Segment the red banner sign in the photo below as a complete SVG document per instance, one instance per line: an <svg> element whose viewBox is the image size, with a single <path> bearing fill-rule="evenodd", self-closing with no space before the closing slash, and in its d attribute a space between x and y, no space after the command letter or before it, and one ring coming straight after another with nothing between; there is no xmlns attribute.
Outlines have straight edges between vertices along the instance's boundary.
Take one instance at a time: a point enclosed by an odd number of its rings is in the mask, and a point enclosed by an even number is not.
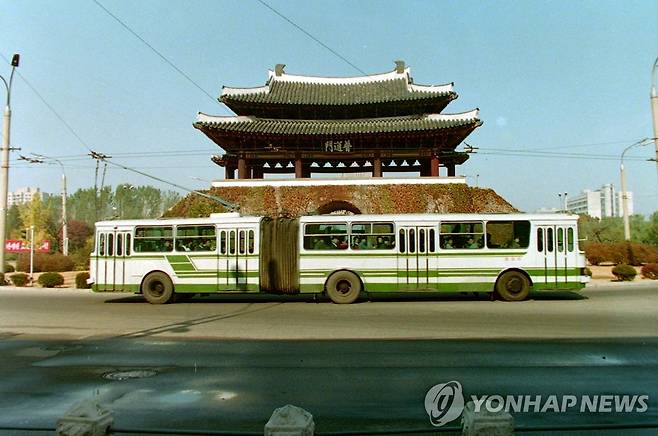
<svg viewBox="0 0 658 436"><path fill-rule="evenodd" d="M30 247L29 242L24 240L6 240L5 251L8 252L30 252ZM50 252L50 241L44 241L39 245L35 245L35 252Z"/></svg>

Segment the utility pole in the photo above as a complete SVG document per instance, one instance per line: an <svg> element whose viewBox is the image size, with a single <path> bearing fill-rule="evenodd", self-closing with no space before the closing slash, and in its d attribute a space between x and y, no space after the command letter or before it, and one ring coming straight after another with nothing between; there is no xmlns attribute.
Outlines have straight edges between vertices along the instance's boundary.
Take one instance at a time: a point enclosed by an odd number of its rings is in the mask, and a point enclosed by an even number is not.
<svg viewBox="0 0 658 436"><path fill-rule="evenodd" d="M655 147L657 172L658 170L658 95L656 89L656 84L655 79L656 75L656 71L658 67L658 58L656 58L652 70L652 84L650 97L652 112L653 130L654 136L653 138Z"/></svg>
<svg viewBox="0 0 658 436"><path fill-rule="evenodd" d="M622 205L624 229L624 237L626 241L630 241L631 238L630 227L628 212L627 197L627 193L626 180L624 168L624 157L627 151L636 146L643 146L648 144L652 139L645 138L625 148L622 153L620 159L621 192ZM612 199L614 205L614 195Z"/></svg>
<svg viewBox="0 0 658 436"><path fill-rule="evenodd" d="M30 283L34 282L33 281L33 275L34 253L34 225L31 225L30 228Z"/></svg>
<svg viewBox="0 0 658 436"><path fill-rule="evenodd" d="M62 229L62 245L63 243L62 251L64 256L68 256L68 247L69 243L68 232L68 227L66 206L67 196L67 185L66 176L63 170L63 165L62 168Z"/></svg>
<svg viewBox="0 0 658 436"><path fill-rule="evenodd" d="M24 160L30 163L35 163L40 164L44 163L44 160L50 160L54 161L60 165L62 172L62 219L61 217L62 225L62 251L63 255L68 256L68 247L69 243L68 234L68 224L66 207L67 195L67 184L65 170L64 166L60 160L40 154L32 153L37 158L31 158L20 155L19 159Z"/></svg>
<svg viewBox="0 0 658 436"><path fill-rule="evenodd" d="M6 102L3 118L2 160L0 167L0 272L4 274L5 270L6 229L7 207L8 185L9 162L10 140L11 110L10 102L11 100L11 89L15 68L19 66L19 62L20 58L19 54L14 54L11 63L12 68L9 81L6 81L1 75L0 77L5 85L7 93Z"/></svg>

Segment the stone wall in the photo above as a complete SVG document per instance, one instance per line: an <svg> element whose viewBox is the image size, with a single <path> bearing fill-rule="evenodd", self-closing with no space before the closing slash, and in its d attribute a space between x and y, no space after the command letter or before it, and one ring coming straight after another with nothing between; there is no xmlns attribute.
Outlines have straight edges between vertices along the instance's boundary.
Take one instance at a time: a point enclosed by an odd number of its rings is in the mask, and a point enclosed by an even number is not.
<svg viewBox="0 0 658 436"><path fill-rule="evenodd" d="M496 213L519 212L513 206L491 189L470 187L464 184L410 184L362 185L320 186L239 186L215 188L205 192L240 205L240 212L245 215L284 216L294 217L304 215L328 213L338 210L347 210L355 213L372 214L395 213ZM214 212L226 212L225 208L210 200L195 194L189 194L167 212L166 217L195 217L206 216Z"/></svg>

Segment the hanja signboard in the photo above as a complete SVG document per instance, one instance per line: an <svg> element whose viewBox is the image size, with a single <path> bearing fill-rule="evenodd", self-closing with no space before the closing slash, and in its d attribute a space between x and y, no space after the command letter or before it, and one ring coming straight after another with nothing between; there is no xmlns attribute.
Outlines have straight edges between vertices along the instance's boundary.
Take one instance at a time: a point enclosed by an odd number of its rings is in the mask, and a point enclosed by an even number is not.
<svg viewBox="0 0 658 436"><path fill-rule="evenodd" d="M483 410L493 413L505 411L511 413L562 413L569 412L592 413L646 413L648 409L649 396L640 394L628 394L626 395L481 395L472 395L467 399L473 402L474 406L473 410L477 413ZM432 425L438 427L453 421L461 416L465 405L465 400L462 390L462 385L457 381L451 381L432 386L426 394L424 404Z"/></svg>

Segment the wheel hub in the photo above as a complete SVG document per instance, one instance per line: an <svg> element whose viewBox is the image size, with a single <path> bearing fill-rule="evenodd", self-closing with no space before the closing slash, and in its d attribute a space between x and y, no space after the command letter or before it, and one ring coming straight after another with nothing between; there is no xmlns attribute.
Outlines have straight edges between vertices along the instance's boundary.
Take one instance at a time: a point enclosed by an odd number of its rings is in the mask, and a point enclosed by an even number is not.
<svg viewBox="0 0 658 436"><path fill-rule="evenodd" d="M346 280L342 280L337 283L336 288L339 292L345 294L349 293L351 289L351 285L349 281Z"/></svg>

